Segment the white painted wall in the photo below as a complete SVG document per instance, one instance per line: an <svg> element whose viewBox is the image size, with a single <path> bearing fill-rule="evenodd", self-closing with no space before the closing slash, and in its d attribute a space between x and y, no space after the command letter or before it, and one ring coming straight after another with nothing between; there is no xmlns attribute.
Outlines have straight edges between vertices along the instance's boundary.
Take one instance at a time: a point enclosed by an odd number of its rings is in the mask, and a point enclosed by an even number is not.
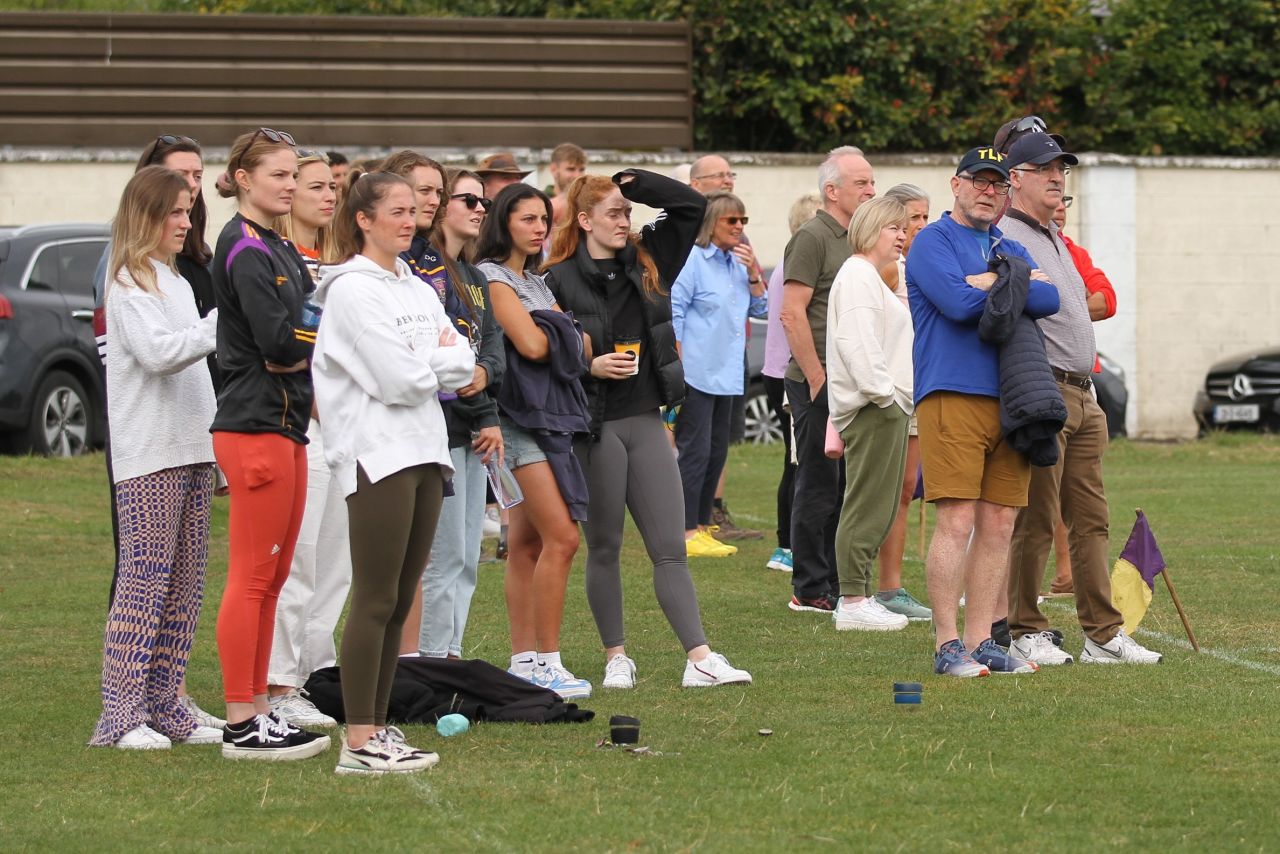
<svg viewBox="0 0 1280 854"><path fill-rule="evenodd" d="M1191 437L1196 429L1189 408L1209 365L1223 356L1280 341L1280 219L1275 200L1280 197L1280 161L1132 158L1087 154L1069 181L1077 202L1070 211L1066 231L1087 248L1115 285L1119 299L1117 316L1095 326L1100 349L1124 367L1131 396L1128 425L1132 436L1163 439ZM128 152L19 152L0 148L0 224L109 220L134 167ZM748 233L764 266L779 264L788 236L786 214L796 197L815 190L818 155L729 155L738 175L736 191L744 200L751 222ZM949 184L955 157L872 157L879 191L899 182L914 182L932 195L932 217L951 207ZM608 174L628 165L670 173L682 156L614 153L595 156L590 171ZM211 151L205 178L205 198L210 210L210 243L233 212L233 202L217 198L212 185L222 164ZM544 167L530 179L541 187L551 182L545 168L547 152L516 152L520 162ZM449 164L474 160L467 152L432 152ZM653 212L637 210L637 223L648 221Z"/></svg>

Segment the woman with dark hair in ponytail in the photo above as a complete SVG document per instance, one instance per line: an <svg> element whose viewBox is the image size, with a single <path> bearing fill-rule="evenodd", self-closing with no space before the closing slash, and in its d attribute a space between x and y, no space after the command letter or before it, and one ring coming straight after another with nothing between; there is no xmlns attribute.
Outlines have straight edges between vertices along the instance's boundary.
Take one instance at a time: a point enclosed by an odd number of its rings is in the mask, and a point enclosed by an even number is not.
<svg viewBox="0 0 1280 854"><path fill-rule="evenodd" d="M335 254L342 262L325 268L317 296L326 311L316 345L314 373L327 461L347 500L352 560L352 598L341 644L342 694L347 729L336 773L374 775L422 770L438 762L436 754L407 746L400 730L387 725L387 710L404 626L432 546L447 479L454 475L438 392L455 391L471 381L476 361L467 340L457 335L437 295L423 286L399 255L408 249L415 233L415 205L410 185L398 175L381 172L360 175L356 170L335 220Z"/></svg>
<svg viewBox="0 0 1280 854"><path fill-rule="evenodd" d="M329 737L300 730L273 714L268 701L268 672L277 601L288 574L302 518L307 489L306 431L309 425L313 394L309 367L319 315L307 304L314 289L308 270L296 250L269 227L274 220L290 212L299 174L293 137L265 127L240 136L232 145L228 167L216 183L220 196L237 199L237 212L220 233L212 274L219 307L217 352L223 379L212 429L215 455L230 487L228 578L218 617L217 636L228 713L222 750L224 757L267 760L302 759L327 749Z"/></svg>
<svg viewBox="0 0 1280 854"><path fill-rule="evenodd" d="M611 178L587 175L576 180L568 190L564 224L557 233L547 262L547 283L562 308L573 313L590 337L595 355L582 381L589 403L591 436L575 442L574 451L586 474L590 504L583 526L587 541L586 592L605 650L604 688L634 688L637 665L625 652L620 561L625 515L629 508L653 564L655 594L687 655L682 684L687 688L751 682L751 674L736 668L707 645L686 554L681 496L681 476L659 411L662 406L675 407L685 398L685 382L672 324L669 284L680 272L702 222L706 202L700 193L671 179L644 170L625 170ZM631 201L662 209L665 215L636 235L631 230Z"/></svg>

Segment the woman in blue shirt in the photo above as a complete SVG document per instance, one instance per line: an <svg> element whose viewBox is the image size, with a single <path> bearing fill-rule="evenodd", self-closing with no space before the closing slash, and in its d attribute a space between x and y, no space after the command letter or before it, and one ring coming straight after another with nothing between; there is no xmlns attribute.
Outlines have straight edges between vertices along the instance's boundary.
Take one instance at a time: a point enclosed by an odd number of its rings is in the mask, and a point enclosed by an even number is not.
<svg viewBox="0 0 1280 854"><path fill-rule="evenodd" d="M730 192L709 193L702 227L686 263L671 290L674 328L689 390L676 424L676 438L685 503L686 549L690 557L725 557L736 553L737 549L714 539L710 524L716 486L727 458L732 396L744 394L743 362L745 357L747 316L763 317L767 311L766 284L758 277L754 255L749 245L743 241L743 230L748 221L742 201Z"/></svg>

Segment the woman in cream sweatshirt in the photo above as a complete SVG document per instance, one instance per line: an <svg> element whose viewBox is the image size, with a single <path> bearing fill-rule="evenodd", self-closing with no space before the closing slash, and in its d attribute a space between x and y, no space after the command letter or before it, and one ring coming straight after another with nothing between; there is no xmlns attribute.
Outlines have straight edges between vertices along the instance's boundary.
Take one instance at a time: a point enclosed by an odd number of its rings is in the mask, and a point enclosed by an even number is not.
<svg viewBox="0 0 1280 854"><path fill-rule="evenodd" d="M334 222L336 256L344 262L324 268L317 296L324 309L313 362L313 379L327 461L347 501L352 557L352 600L341 643L342 690L347 730L336 771L341 774L377 774L423 770L438 762L436 754L408 747L398 729L387 726L387 708L404 624L430 553L447 481L453 474L446 427L437 392L457 390L472 380L475 357L467 341L456 335L435 291L425 287L398 255L409 247L415 228L415 203L409 184L397 174L373 173L354 178Z"/></svg>
<svg viewBox="0 0 1280 854"><path fill-rule="evenodd" d="M877 599L872 588L876 555L894 520L904 471L910 414L913 408L912 325L910 311L884 282L878 271L899 257L906 237L907 211L899 201L881 197L860 206L851 221L848 234L854 254L844 263L833 283L828 311L827 371L831 421L845 442L846 488L836 535L836 553L841 599L833 614L836 630L895 630L907 627L908 617L889 611Z"/></svg>

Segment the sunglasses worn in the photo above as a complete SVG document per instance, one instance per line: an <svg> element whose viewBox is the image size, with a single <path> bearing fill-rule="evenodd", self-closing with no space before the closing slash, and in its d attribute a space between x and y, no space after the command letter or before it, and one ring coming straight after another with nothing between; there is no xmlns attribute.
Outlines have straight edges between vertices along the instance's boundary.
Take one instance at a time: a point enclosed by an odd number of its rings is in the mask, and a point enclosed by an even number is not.
<svg viewBox="0 0 1280 854"><path fill-rule="evenodd" d="M478 196L472 193L452 194L449 198L455 200L462 200L465 206L469 210L474 210L478 204L487 212L493 203L491 199Z"/></svg>
<svg viewBox="0 0 1280 854"><path fill-rule="evenodd" d="M730 226L734 226L740 223L745 226L749 223L749 216L726 216L719 218L723 221L727 222Z"/></svg>

